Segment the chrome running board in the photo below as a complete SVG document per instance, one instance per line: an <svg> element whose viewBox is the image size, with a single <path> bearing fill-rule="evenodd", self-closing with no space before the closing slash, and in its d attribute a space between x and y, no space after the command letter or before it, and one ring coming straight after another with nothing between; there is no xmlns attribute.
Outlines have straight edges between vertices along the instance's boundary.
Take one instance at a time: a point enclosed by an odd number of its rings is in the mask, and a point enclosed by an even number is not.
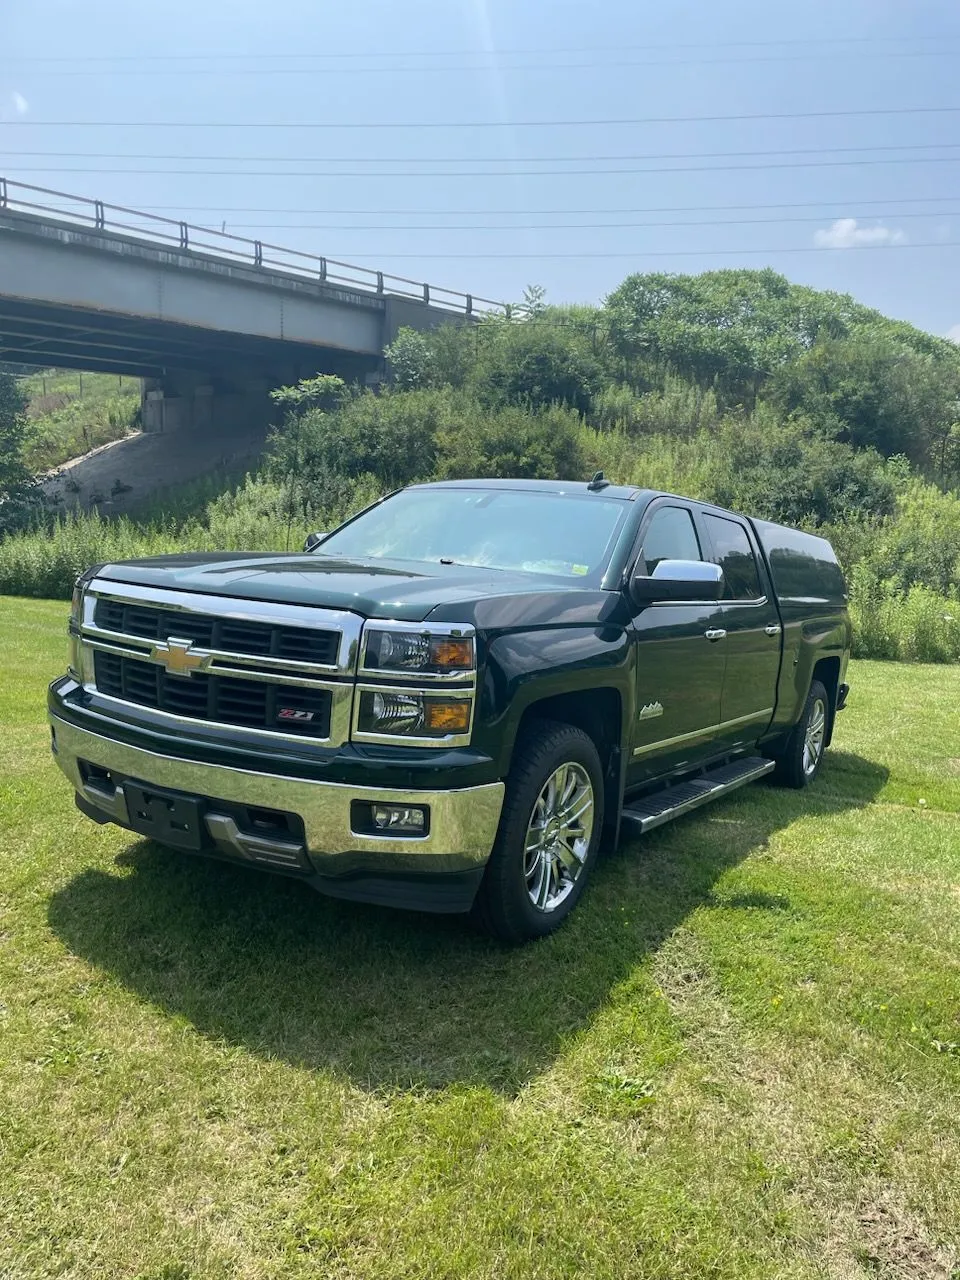
<svg viewBox="0 0 960 1280"><path fill-rule="evenodd" d="M622 810L622 821L630 834L644 833L713 801L773 771L776 762L760 757L750 757L710 770L690 781L683 782L627 803Z"/></svg>

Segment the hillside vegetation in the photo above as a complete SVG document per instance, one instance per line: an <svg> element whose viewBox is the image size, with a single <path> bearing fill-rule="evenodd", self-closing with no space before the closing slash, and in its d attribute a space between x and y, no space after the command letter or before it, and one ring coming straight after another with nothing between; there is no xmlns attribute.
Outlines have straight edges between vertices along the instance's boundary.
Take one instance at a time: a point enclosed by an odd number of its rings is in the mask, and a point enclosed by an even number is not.
<svg viewBox="0 0 960 1280"><path fill-rule="evenodd" d="M135 429L139 422L140 406L140 380L109 374L81 373L58 370L49 370L29 375L21 380L21 388L27 399L27 428L23 444L23 459L29 470L35 474L50 470L101 445L121 439Z"/></svg>
<svg viewBox="0 0 960 1280"><path fill-rule="evenodd" d="M137 523L79 519L7 539L0 547L0 591L67 595L75 573L96 560L183 548L295 548L311 528L328 527L382 492L415 480L472 475L585 477L600 467L615 481L663 488L824 532L838 548L851 584L860 655L948 662L960 658L960 348L838 295L797 286L772 271L722 271L695 276L633 275L599 307L550 308L533 290L512 319L487 319L470 328L447 326L427 335L402 330L389 354L394 386L377 396L322 376L276 396L286 414L260 473L201 509L169 511Z"/></svg>

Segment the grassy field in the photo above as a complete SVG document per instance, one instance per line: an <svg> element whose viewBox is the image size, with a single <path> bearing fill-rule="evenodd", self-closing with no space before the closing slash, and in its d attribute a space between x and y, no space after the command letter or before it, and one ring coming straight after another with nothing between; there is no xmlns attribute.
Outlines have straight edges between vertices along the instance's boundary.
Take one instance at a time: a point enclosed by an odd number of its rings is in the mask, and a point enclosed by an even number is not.
<svg viewBox="0 0 960 1280"><path fill-rule="evenodd" d="M852 697L822 780L805 796L762 785L608 856L570 925L552 940L517 951L501 950L457 920L403 915L324 900L293 883L171 853L81 818L49 756L43 685L64 666L64 604L0 599L0 1150L0 1276L206 1280L335 1277L683 1277L887 1277L944 1280L960 1272L960 668L854 664Z"/></svg>

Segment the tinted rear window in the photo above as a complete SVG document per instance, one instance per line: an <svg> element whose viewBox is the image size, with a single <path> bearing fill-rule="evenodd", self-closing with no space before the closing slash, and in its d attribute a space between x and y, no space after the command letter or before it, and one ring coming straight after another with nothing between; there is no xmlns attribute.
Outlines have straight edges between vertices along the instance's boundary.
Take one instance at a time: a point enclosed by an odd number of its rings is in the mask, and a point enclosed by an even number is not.
<svg viewBox="0 0 960 1280"><path fill-rule="evenodd" d="M760 540L768 559L776 592L782 598L824 599L842 601L846 595L843 575L830 544L824 539L770 523L755 521Z"/></svg>

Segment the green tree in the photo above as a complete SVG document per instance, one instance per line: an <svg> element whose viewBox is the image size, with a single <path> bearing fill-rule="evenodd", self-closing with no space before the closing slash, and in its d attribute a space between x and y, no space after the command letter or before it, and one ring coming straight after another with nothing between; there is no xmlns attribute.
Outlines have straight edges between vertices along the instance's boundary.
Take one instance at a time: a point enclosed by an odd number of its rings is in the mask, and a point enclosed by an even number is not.
<svg viewBox="0 0 960 1280"><path fill-rule="evenodd" d="M434 365L432 348L428 337L422 333L407 327L402 327L398 330L395 341L385 348L385 356L394 386L399 391L422 389L431 385Z"/></svg>
<svg viewBox="0 0 960 1280"><path fill-rule="evenodd" d="M629 381L631 368L652 364L664 371L675 372L702 387L715 389L727 405L752 405L769 374L798 356L824 334L842 337L859 317L872 314L849 298L796 286L773 270L718 270L693 276L658 273L632 275L606 300L605 313L609 326L611 347Z"/></svg>
<svg viewBox="0 0 960 1280"><path fill-rule="evenodd" d="M349 389L343 379L334 375L321 374L311 378L302 380L291 386L285 386L271 392L270 396L272 400L287 412L297 415L312 409L327 411L337 408L349 395Z"/></svg>
<svg viewBox="0 0 960 1280"><path fill-rule="evenodd" d="M824 435L860 448L872 448L888 457L901 452L917 464L935 467L945 474L955 464L950 435L960 413L960 361L947 352L928 352L904 341L894 330L872 325L851 336L819 342L772 378L768 393L771 402L787 415L800 413Z"/></svg>
<svg viewBox="0 0 960 1280"><path fill-rule="evenodd" d="M23 450L27 429L26 409L27 401L16 379L8 373L0 373L0 533L8 532L21 526L36 509L40 498L39 489L23 461Z"/></svg>

